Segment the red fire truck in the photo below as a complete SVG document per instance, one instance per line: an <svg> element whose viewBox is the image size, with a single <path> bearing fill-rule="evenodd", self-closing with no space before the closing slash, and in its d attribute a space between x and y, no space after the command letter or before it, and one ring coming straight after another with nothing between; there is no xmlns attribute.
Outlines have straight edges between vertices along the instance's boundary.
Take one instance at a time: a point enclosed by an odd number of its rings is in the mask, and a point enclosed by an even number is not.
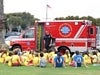
<svg viewBox="0 0 100 75"><path fill-rule="evenodd" d="M10 40L10 45L9 43L10 48L15 49L13 48L17 48L16 47L21 49L22 50L43 50L44 48L44 43L43 36L45 32L46 31L47 31L51 34L53 38L55 38L54 42L55 44L55 48L58 49L66 48L67 49L71 52L75 52L77 50L81 52L89 50L96 47L96 26L92 24L92 22L88 20L55 20L53 21L40 21L35 23L34 28L30 28L21 35L20 38Z"/></svg>

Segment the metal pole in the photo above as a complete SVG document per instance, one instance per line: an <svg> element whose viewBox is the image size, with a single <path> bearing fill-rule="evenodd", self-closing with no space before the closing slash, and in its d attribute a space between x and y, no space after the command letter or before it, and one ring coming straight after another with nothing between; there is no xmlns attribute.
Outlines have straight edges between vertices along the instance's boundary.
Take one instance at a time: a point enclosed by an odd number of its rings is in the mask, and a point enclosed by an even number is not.
<svg viewBox="0 0 100 75"><path fill-rule="evenodd" d="M48 19L48 6L46 4L46 22Z"/></svg>

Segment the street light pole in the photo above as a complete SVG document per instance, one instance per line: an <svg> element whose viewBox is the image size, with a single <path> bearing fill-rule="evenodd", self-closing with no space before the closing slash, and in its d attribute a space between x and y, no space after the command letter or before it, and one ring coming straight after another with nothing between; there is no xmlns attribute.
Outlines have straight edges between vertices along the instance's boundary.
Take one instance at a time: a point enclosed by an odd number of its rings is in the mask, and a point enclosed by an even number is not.
<svg viewBox="0 0 100 75"><path fill-rule="evenodd" d="M46 22L48 19L48 8L46 4Z"/></svg>
<svg viewBox="0 0 100 75"><path fill-rule="evenodd" d="M46 5L46 22L48 19L48 8L52 8L47 4Z"/></svg>

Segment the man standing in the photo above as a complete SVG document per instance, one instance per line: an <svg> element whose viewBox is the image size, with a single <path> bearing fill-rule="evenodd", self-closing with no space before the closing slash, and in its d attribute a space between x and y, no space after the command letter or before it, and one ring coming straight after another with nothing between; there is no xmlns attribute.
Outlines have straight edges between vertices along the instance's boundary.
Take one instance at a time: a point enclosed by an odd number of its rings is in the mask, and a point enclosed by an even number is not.
<svg viewBox="0 0 100 75"><path fill-rule="evenodd" d="M50 46L50 45L52 42L52 38L49 32L47 30L45 33L44 40L45 48L47 51L48 52L49 52Z"/></svg>

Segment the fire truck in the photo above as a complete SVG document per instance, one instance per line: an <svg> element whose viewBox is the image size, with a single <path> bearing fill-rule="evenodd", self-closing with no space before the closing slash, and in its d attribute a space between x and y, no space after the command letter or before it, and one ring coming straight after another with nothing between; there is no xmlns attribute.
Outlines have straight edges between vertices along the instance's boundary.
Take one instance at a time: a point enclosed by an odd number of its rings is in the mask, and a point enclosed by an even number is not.
<svg viewBox="0 0 100 75"><path fill-rule="evenodd" d="M92 22L88 20L55 20L53 21L40 21L36 22L33 28L30 28L23 33L19 38L10 40L9 45L10 48L15 49L13 48L18 48L22 50L22 51L25 50L43 50L44 48L44 41L43 36L44 38L45 31L48 31L54 39L55 47L58 50L62 50L60 49L65 48L71 52L74 52L78 50L78 51L83 52L89 50L90 50L96 47L96 26L92 24Z"/></svg>

